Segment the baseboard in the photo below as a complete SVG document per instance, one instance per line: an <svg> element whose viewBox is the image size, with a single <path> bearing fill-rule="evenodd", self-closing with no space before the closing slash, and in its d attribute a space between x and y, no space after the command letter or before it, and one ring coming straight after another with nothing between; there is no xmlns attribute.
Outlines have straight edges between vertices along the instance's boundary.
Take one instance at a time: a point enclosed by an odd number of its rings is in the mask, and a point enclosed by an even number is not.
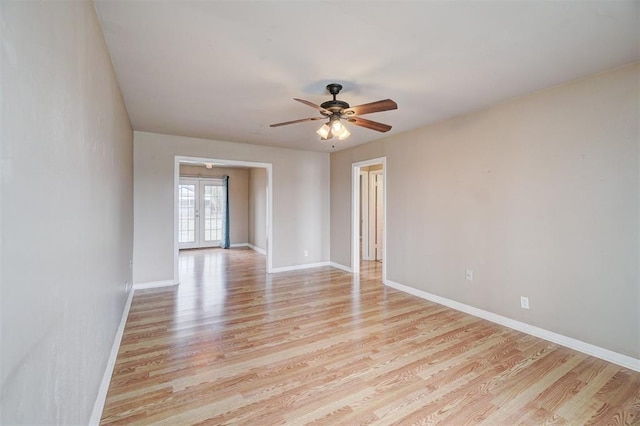
<svg viewBox="0 0 640 426"><path fill-rule="evenodd" d="M179 284L177 283L176 283L172 280L165 280L163 281L158 281L138 283L134 283L133 286L133 290L139 290L155 288L173 286Z"/></svg>
<svg viewBox="0 0 640 426"><path fill-rule="evenodd" d="M351 268L341 264L334 262L329 262L329 265L333 267L344 271L350 273L352 272Z"/></svg>
<svg viewBox="0 0 640 426"><path fill-rule="evenodd" d="M232 243L234 244L230 244L230 248L245 247L249 247L249 244L247 243Z"/></svg>
<svg viewBox="0 0 640 426"><path fill-rule="evenodd" d="M510 328L578 351L630 369L636 371L640 372L640 359L638 359L625 355L547 330L537 327L477 308L398 283L387 279L384 284L388 286L413 295L451 308Z"/></svg>
<svg viewBox="0 0 640 426"><path fill-rule="evenodd" d="M120 323L117 330L112 347L103 376L93 408L89 424L92 426L99 425L111 379L112 374L114 369L124 330L130 309L135 289L131 289L124 307Z"/></svg>
<svg viewBox="0 0 640 426"><path fill-rule="evenodd" d="M253 245L249 243L249 244L246 245L253 250L261 254L266 256L266 250L263 249Z"/></svg>
<svg viewBox="0 0 640 426"><path fill-rule="evenodd" d="M314 263L298 265L291 266L285 267L272 268L270 273L275 273L291 271L298 270L307 269L325 266L329 266L330 262L317 262L319 263Z"/></svg>

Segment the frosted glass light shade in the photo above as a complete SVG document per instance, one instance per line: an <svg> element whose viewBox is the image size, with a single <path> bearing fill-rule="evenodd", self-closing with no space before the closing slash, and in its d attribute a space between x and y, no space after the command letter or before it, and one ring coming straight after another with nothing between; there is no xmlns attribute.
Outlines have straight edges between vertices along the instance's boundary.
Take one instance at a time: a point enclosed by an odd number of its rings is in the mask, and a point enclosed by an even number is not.
<svg viewBox="0 0 640 426"><path fill-rule="evenodd" d="M321 138L326 139L328 138L331 127L328 126L330 125L325 124L319 129L315 132L321 136Z"/></svg>
<svg viewBox="0 0 640 426"><path fill-rule="evenodd" d="M343 126L343 131L338 135L338 139L341 140L343 140L349 137L351 133Z"/></svg>

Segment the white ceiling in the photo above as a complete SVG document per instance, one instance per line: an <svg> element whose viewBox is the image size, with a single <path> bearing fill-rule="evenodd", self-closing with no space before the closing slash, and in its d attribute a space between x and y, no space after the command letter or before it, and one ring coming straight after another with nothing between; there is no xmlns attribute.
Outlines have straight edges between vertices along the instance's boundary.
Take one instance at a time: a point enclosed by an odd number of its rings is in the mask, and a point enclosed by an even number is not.
<svg viewBox="0 0 640 426"><path fill-rule="evenodd" d="M573 79L639 60L639 1L438 1L388 2L339 1L132 1L96 0L97 9L134 130L329 152L333 142L338 150L425 125ZM295 96L319 104L331 98L324 88L329 82L340 82L345 88L338 98L354 105L390 98L398 102L399 109L364 116L394 126L387 135L351 125L352 136L345 141L320 141L315 132L322 120L271 129L268 124L320 115L316 110L292 100Z"/></svg>

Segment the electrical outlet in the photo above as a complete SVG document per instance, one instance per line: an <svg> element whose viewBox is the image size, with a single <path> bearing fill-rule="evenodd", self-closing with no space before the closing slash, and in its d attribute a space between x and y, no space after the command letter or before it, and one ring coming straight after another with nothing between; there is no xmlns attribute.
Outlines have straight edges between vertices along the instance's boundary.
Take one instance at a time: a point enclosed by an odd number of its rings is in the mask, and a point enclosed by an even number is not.
<svg viewBox="0 0 640 426"><path fill-rule="evenodd" d="M305 250L304 252L304 256L307 257L308 257L308 250Z"/></svg>
<svg viewBox="0 0 640 426"><path fill-rule="evenodd" d="M473 271L469 269L466 269L465 278L466 280L471 281L473 280Z"/></svg>
<svg viewBox="0 0 640 426"><path fill-rule="evenodd" d="M529 309L529 301L528 297L521 296L521 308L528 309Z"/></svg>

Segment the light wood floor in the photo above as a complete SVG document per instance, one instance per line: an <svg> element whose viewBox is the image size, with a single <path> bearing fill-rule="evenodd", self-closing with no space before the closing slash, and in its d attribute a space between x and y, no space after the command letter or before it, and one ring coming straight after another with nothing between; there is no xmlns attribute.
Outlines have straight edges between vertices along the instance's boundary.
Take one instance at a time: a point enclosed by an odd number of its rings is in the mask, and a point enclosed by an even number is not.
<svg viewBox="0 0 640 426"><path fill-rule="evenodd" d="M247 249L185 251L180 257L180 287L140 291L135 294L102 418L102 424L245 424L249 425L298 424L476 424L501 425L530 424L638 424L640 411L640 374L618 366L383 286L380 281L380 263L367 261L360 278L329 267L266 275L263 256Z"/></svg>

